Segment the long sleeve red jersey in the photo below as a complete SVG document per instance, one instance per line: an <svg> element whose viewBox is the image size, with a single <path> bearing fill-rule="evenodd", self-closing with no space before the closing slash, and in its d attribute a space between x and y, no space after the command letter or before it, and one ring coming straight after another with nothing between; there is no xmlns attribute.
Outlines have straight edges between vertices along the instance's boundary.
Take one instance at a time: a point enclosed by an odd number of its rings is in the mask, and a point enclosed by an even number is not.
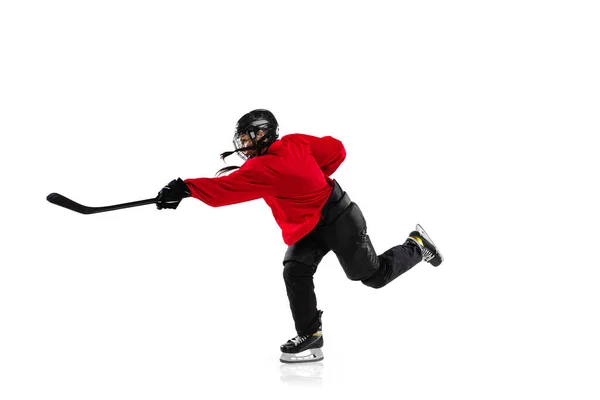
<svg viewBox="0 0 600 400"><path fill-rule="evenodd" d="M327 200L332 190L333 182L330 177L345 159L346 153L342 143L330 136L320 138L302 134L288 134L271 144L266 153L249 159L238 169L228 175L214 178L185 179L185 182L189 188L192 196L213 207L223 206L263 198L272 211L274 217L281 229L284 242L288 245L292 245L312 230L319 221L321 209Z"/></svg>

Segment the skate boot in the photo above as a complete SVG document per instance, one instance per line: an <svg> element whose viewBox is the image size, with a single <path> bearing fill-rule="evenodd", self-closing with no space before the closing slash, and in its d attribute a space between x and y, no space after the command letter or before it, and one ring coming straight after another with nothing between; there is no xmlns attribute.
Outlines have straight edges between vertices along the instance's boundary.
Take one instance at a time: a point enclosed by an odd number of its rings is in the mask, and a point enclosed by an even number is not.
<svg viewBox="0 0 600 400"><path fill-rule="evenodd" d="M410 233L408 240L410 240L419 246L421 250L423 258L423 261L429 262L432 265L436 267L442 263L443 259L442 255L434 244L431 239L424 230L418 223L416 226L416 230Z"/></svg>
<svg viewBox="0 0 600 400"><path fill-rule="evenodd" d="M317 331L312 334L304 335L303 336L299 335L289 340L279 348L283 352L279 360L284 363L290 363L313 362L320 361L324 358L323 353L321 348L324 342L322 334L321 319L322 311L318 311L319 327Z"/></svg>

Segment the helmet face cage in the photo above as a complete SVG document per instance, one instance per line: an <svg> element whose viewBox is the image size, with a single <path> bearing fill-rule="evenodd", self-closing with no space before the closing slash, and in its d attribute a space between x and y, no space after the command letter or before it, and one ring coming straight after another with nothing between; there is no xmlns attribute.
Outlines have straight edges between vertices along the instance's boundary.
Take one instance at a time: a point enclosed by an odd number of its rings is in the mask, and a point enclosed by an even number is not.
<svg viewBox="0 0 600 400"><path fill-rule="evenodd" d="M255 150L257 154L263 148L269 145L278 138L278 124L273 114L266 110L255 110L243 116L238 122L234 136L233 143L236 150L244 149ZM244 146L241 141L242 135L248 135L252 144ZM255 155L247 155L240 151L236 153L244 160L251 158ZM261 139L257 139L256 136L261 129L265 134Z"/></svg>

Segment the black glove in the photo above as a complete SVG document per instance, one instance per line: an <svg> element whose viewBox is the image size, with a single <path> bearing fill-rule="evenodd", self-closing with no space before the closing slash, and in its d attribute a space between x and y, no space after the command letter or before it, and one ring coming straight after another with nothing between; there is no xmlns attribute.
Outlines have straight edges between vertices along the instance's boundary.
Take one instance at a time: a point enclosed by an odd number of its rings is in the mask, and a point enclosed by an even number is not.
<svg viewBox="0 0 600 400"><path fill-rule="evenodd" d="M183 198L191 196L191 192L187 186L181 178L172 181L166 186L162 188L158 194L156 204L158 209L176 209Z"/></svg>

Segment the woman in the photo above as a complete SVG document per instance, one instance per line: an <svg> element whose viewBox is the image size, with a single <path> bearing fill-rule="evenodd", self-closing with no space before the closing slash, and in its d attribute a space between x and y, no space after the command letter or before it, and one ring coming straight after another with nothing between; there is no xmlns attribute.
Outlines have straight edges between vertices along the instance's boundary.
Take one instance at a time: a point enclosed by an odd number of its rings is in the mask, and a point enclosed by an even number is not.
<svg viewBox="0 0 600 400"><path fill-rule="evenodd" d="M313 280L318 264L330 250L335 253L348 278L374 288L381 288L423 260L437 267L444 259L424 230L418 225L405 242L377 256L369 237L365 220L360 209L330 176L345 159L345 150L341 142L329 136L321 138L300 134L290 134L279 139L278 124L273 114L267 110L259 109L246 114L238 121L234 137L235 150L221 154L222 159L237 152L245 162L241 167L226 167L217 172L218 177L181 180L173 180L159 192L157 207L175 209L183 198L192 196L213 207L223 206L263 198L272 211L274 218L281 228L284 242L289 246L283 260L283 274L297 335L281 346L281 362L320 361L322 357L321 311L317 309ZM234 170L230 175L218 176Z"/></svg>

